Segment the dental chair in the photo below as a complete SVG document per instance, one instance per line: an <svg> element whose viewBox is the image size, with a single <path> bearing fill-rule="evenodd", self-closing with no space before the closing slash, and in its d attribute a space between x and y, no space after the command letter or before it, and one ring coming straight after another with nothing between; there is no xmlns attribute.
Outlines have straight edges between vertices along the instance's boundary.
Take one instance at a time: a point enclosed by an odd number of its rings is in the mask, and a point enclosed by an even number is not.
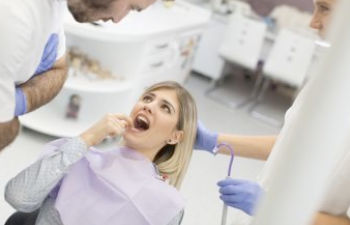
<svg viewBox="0 0 350 225"><path fill-rule="evenodd" d="M5 225L35 225L36 220L39 213L39 210L37 210L31 213L17 212L16 212L9 217L5 223ZM182 223L184 215L184 210L183 212L180 221L179 225Z"/></svg>
<svg viewBox="0 0 350 225"><path fill-rule="evenodd" d="M5 223L5 225L35 225L36 220L39 213L39 210L36 210L36 211L29 213L20 212L16 212L9 217Z"/></svg>

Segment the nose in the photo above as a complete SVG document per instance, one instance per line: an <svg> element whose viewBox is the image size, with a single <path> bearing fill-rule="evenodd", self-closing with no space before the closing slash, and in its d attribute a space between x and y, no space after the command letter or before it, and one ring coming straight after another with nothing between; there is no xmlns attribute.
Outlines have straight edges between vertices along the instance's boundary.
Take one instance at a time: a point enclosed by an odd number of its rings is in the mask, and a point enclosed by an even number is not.
<svg viewBox="0 0 350 225"><path fill-rule="evenodd" d="M321 30L322 30L322 23L320 17L316 14L314 14L310 23L310 27L314 29Z"/></svg>
<svg viewBox="0 0 350 225"><path fill-rule="evenodd" d="M152 111L150 106L149 105L145 105L143 108L143 110L151 114L152 114Z"/></svg>

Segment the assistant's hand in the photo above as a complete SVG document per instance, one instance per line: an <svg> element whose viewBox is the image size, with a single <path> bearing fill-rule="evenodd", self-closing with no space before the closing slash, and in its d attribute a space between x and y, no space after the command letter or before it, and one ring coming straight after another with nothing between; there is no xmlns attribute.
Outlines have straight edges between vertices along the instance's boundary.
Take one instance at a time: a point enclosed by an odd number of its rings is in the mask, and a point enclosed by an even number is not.
<svg viewBox="0 0 350 225"><path fill-rule="evenodd" d="M80 136L85 143L89 146L97 145L98 144L102 141L108 136L113 137L120 135L122 135L126 128L132 126L132 121L130 117L125 115L119 114L114 114L110 113L106 115L99 121L86 131L80 135Z"/></svg>
<svg viewBox="0 0 350 225"><path fill-rule="evenodd" d="M203 150L213 153L213 149L215 148L217 142L218 134L219 133L213 132L211 131L206 128L201 121L198 121L197 124L197 131L196 140L194 148L198 150Z"/></svg>
<svg viewBox="0 0 350 225"><path fill-rule="evenodd" d="M47 43L46 44L40 63L35 72L33 76L38 75L51 69L53 66L56 60L59 41L58 35L54 33L55 34L51 34Z"/></svg>
<svg viewBox="0 0 350 225"><path fill-rule="evenodd" d="M220 188L219 192L220 192L221 196L220 197L226 205L239 209L250 215L254 214L255 207L257 204L263 192L259 184L253 181L237 179L228 178L217 183Z"/></svg>

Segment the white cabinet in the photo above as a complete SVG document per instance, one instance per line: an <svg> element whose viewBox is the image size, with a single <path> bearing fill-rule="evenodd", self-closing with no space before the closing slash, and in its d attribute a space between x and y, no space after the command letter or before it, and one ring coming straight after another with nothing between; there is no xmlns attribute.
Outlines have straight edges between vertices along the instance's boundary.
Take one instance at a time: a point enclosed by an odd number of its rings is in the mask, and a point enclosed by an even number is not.
<svg viewBox="0 0 350 225"><path fill-rule="evenodd" d="M193 30L193 31L176 35L172 40L162 46L156 53L153 51L146 56L145 64L142 75L138 78L141 80L144 80L143 86L151 85L149 84L162 81L171 80L176 81L182 84L189 74L192 67L194 55L196 48L200 38L200 30Z"/></svg>
<svg viewBox="0 0 350 225"><path fill-rule="evenodd" d="M213 79L218 79L220 76L224 66L224 60L219 57L218 51L222 43L224 36L225 30L227 26L227 18L224 16L213 15L210 21L209 25L203 34L196 53L194 62L193 66L193 70L200 73Z"/></svg>
<svg viewBox="0 0 350 225"><path fill-rule="evenodd" d="M129 113L137 97L143 92L144 88L156 82L168 80L173 80L183 84L192 66L193 56L199 39L210 19L210 12L206 10L182 1L176 1L171 8L164 7L163 2L158 2L140 13L132 12L118 24L109 23L81 24L74 21L68 13L65 28L67 43L67 48L73 47L83 52L82 56L98 61L103 70L108 70L117 77L123 77L123 79L90 79L84 71L75 76L73 72L67 80L63 88L56 98L47 105L32 113L21 117L22 124L30 128L55 136L73 136L77 135L106 113ZM74 118L67 118L67 112L70 116Z"/></svg>

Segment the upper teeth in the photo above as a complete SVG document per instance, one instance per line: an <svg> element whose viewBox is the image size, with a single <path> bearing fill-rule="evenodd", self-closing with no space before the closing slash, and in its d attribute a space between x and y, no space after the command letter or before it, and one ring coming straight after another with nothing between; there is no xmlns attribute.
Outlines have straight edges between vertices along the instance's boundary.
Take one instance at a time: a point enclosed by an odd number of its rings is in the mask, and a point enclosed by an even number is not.
<svg viewBox="0 0 350 225"><path fill-rule="evenodd" d="M148 120L143 116L139 115L141 116L138 116L138 119L141 120L147 124L148 124Z"/></svg>

